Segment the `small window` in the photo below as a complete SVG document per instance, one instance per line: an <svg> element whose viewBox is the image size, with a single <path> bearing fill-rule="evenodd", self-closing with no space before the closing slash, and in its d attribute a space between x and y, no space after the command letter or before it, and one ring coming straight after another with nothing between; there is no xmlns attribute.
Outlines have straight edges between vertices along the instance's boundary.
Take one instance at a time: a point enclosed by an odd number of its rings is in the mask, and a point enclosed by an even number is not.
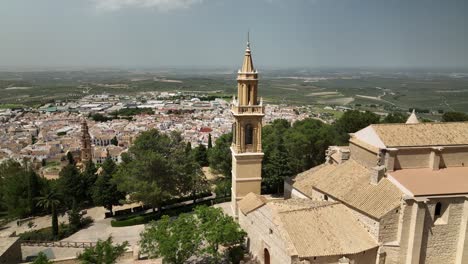
<svg viewBox="0 0 468 264"><path fill-rule="evenodd" d="M436 204L434 217L437 218L439 218L441 215L442 208L442 204L439 202Z"/></svg>
<svg viewBox="0 0 468 264"><path fill-rule="evenodd" d="M269 232L269 234L273 234L273 231L270 227Z"/></svg>
<svg viewBox="0 0 468 264"><path fill-rule="evenodd" d="M324 195L324 200L327 201L328 201L328 196L326 195Z"/></svg>
<svg viewBox="0 0 468 264"><path fill-rule="evenodd" d="M448 223L449 211L449 204L447 203L437 202L435 206L434 213L434 224L437 225L443 225Z"/></svg>

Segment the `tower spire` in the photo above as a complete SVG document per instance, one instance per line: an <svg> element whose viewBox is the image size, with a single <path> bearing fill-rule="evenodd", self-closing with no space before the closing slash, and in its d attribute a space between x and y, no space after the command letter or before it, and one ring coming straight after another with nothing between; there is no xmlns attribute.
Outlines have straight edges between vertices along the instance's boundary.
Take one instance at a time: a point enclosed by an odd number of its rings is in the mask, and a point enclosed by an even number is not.
<svg viewBox="0 0 468 264"><path fill-rule="evenodd" d="M244 59L241 70L239 71L246 73L254 73L255 71L251 55L250 42L250 31L248 31L247 34L247 45L244 57Z"/></svg>

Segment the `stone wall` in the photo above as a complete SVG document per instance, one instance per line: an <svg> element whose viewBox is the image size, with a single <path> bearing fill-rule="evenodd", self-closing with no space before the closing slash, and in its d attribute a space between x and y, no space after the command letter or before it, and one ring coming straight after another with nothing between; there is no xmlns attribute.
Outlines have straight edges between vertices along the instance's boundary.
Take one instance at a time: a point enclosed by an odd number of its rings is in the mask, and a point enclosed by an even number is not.
<svg viewBox="0 0 468 264"><path fill-rule="evenodd" d="M286 264L291 263L291 258L288 252L287 253L288 248L276 225L271 221L272 217L272 214L270 210L267 206L264 206L246 215L240 212L239 215L239 223L244 230L248 233L248 244L249 250L252 254L255 257L262 263L264 263L264 248L268 249L270 256L270 264Z"/></svg>
<svg viewBox="0 0 468 264"><path fill-rule="evenodd" d="M442 153L441 163L442 167L453 167L468 166L468 148L444 148L441 153Z"/></svg>
<svg viewBox="0 0 468 264"><path fill-rule="evenodd" d="M0 238L11 242L8 243L12 243L8 248L4 249L4 253L0 255L0 264L20 263L22 260L21 244L20 243L19 238L9 237L7 238ZM15 242L12 241L16 240Z"/></svg>
<svg viewBox="0 0 468 264"><path fill-rule="evenodd" d="M378 158L376 153L357 145L351 142L349 142L349 147L351 155L352 158L365 166L369 168L371 168L377 165Z"/></svg>
<svg viewBox="0 0 468 264"><path fill-rule="evenodd" d="M358 220L359 224L369 232L376 241L378 241L379 237L379 233L380 227L379 221L372 218L353 209L348 207L348 208Z"/></svg>
<svg viewBox="0 0 468 264"><path fill-rule="evenodd" d="M385 253L385 261L382 260L383 263L381 264L397 264L401 263L399 260L400 247L395 245L396 246L385 246L385 244L382 248L382 249Z"/></svg>
<svg viewBox="0 0 468 264"><path fill-rule="evenodd" d="M399 149L395 161L395 169L412 168L429 168L429 160L431 151L430 147L426 149Z"/></svg>
<svg viewBox="0 0 468 264"><path fill-rule="evenodd" d="M464 198L447 198L443 199L431 199L427 204L427 208L425 216L423 238L422 236L421 259L425 264L438 263L455 263L455 259L460 228L460 223L463 212ZM434 216L435 206L438 201L445 203L449 203L448 212L448 223L434 223Z"/></svg>
<svg viewBox="0 0 468 264"><path fill-rule="evenodd" d="M379 230L379 242L385 243L397 241L398 236L399 222L401 212L401 208L399 207L393 210L392 210L380 219Z"/></svg>
<svg viewBox="0 0 468 264"><path fill-rule="evenodd" d="M405 263L406 261L406 257L409 253L407 249L408 249L408 244L410 228L411 219L411 215L412 209L415 204L411 205L405 203L405 205L402 210L403 210L403 216L401 224L400 239L400 249L401 247L400 253L398 256L399 258L397 262L398 263Z"/></svg>
<svg viewBox="0 0 468 264"><path fill-rule="evenodd" d="M285 180L283 184L284 188L284 199L288 199L292 197L292 191L293 189L291 184L289 180Z"/></svg>
<svg viewBox="0 0 468 264"><path fill-rule="evenodd" d="M430 163L430 158L431 148L427 148L423 149L419 148L404 148L398 150L395 161L395 169L420 168L428 168ZM468 166L468 148L452 147L448 147L442 149L441 153L440 168L448 167L457 167Z"/></svg>

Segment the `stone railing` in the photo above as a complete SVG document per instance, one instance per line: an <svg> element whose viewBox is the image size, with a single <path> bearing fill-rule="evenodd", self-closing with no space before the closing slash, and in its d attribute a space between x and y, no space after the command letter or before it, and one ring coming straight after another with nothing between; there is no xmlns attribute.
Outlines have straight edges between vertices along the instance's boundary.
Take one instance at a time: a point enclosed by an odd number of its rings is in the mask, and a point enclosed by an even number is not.
<svg viewBox="0 0 468 264"><path fill-rule="evenodd" d="M239 106L233 105L232 108L233 113L236 114L264 114L264 106L260 105Z"/></svg>
<svg viewBox="0 0 468 264"><path fill-rule="evenodd" d="M59 241L21 241L21 245L23 246L50 247L57 247L78 248L88 248L92 247L96 245L96 242L79 242Z"/></svg>

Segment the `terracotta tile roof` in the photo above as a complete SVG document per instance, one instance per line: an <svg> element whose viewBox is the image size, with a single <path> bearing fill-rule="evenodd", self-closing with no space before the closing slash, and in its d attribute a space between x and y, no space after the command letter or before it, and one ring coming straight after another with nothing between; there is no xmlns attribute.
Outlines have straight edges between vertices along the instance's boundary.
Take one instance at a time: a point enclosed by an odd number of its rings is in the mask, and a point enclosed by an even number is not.
<svg viewBox="0 0 468 264"><path fill-rule="evenodd" d="M317 170L312 169L306 176L302 175L303 179L298 179L292 186L307 195L311 197L312 188L318 189L332 197L373 217L379 219L391 210L399 206L403 193L393 184L387 178L383 178L376 186L370 183L370 175L371 171L353 159L351 159L343 163L335 166L331 165L323 165Z"/></svg>
<svg viewBox="0 0 468 264"><path fill-rule="evenodd" d="M464 145L468 144L468 122L452 122L448 123L430 123L408 124L381 124L371 125L372 128L387 148L388 147L411 146L436 146L459 145Z"/></svg>
<svg viewBox="0 0 468 264"><path fill-rule="evenodd" d="M464 194L468 193L468 167L452 167L438 170L433 170L428 168L414 169L406 169L390 172L389 178L396 181L413 195L416 196L442 195L457 194Z"/></svg>
<svg viewBox="0 0 468 264"><path fill-rule="evenodd" d="M344 255L357 253L377 247L378 244L371 236L358 222L352 213L343 205L338 203L322 202L320 206L317 206L307 209L287 211L278 213L279 227L282 228L287 235L287 241L292 244L299 257L303 258L319 256Z"/></svg>
<svg viewBox="0 0 468 264"><path fill-rule="evenodd" d="M337 165L324 163L324 164L319 165L297 175L294 179L293 187L305 195L311 198L312 196L312 188L317 182L320 179L327 176L330 172L336 169Z"/></svg>
<svg viewBox="0 0 468 264"><path fill-rule="evenodd" d="M245 215L262 206L266 204L267 200L263 196L254 194L255 193L249 193L241 200L238 203L239 208L241 212Z"/></svg>

